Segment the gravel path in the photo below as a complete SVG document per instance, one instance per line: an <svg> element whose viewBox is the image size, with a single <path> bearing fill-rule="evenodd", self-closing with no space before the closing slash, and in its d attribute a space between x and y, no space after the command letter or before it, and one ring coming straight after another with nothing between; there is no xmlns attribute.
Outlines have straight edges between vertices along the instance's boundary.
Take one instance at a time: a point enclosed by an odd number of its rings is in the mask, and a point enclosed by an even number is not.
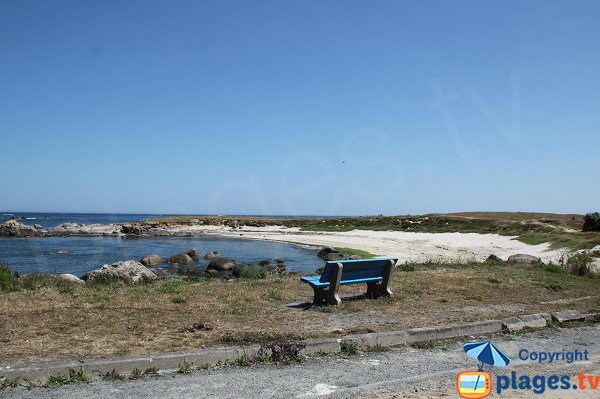
<svg viewBox="0 0 600 399"><path fill-rule="evenodd" d="M0 392L0 397L11 398L239 398L370 398L381 399L404 398L456 398L455 377L458 372L475 368L476 363L463 353L460 342L443 343L431 349L400 348L389 352L366 354L348 357L334 356L312 359L302 364L284 367L267 366L237 367L206 371L184 376L165 376L143 380L119 382L96 382L91 384L73 385L55 389L38 389L30 391L19 389ZM550 374L569 375L575 383L578 372L600 375L600 325L569 329L547 329L525 335L498 337L491 339L514 360L508 368L497 368L492 372L508 376L513 370L520 375ZM590 354L590 361L570 363L560 362L550 366L517 360L517 353L524 348L537 351L587 350ZM600 398L600 391L595 392L588 390L548 391L543 395L536 395L531 392L507 390L502 397L519 398L541 397L556 398ZM491 397L500 397L495 391Z"/></svg>

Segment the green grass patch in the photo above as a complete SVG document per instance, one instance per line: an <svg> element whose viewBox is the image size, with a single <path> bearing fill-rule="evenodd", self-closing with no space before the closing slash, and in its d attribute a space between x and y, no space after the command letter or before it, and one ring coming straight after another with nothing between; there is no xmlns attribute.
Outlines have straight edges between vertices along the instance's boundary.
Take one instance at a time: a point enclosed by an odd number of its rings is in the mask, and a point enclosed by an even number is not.
<svg viewBox="0 0 600 399"><path fill-rule="evenodd" d="M357 249L351 248L343 248L337 247L336 249L340 252L344 254L352 256L352 255L357 256L362 259L368 259L377 257L377 255L369 252Z"/></svg>

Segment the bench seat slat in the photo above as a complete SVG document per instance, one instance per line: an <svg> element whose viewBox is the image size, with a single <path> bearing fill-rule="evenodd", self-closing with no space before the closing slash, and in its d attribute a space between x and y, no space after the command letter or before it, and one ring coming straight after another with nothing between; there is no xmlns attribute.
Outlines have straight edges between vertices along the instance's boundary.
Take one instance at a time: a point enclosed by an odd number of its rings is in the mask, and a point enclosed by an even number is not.
<svg viewBox="0 0 600 399"><path fill-rule="evenodd" d="M367 278L350 279L340 281L340 285L356 284L360 283L377 282L382 280L382 277L369 277ZM307 276L301 278L301 281L305 282L311 285L317 287L326 287L331 284L328 282L323 282L319 281L321 276Z"/></svg>

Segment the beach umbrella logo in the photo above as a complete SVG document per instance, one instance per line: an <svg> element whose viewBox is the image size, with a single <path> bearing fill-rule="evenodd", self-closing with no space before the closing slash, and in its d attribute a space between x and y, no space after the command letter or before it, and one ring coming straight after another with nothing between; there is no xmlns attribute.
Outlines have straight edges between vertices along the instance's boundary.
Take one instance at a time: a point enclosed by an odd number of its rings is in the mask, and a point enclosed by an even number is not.
<svg viewBox="0 0 600 399"><path fill-rule="evenodd" d="M504 367L510 363L510 358L506 355L497 347L489 341L475 342L465 343L463 346L464 351L471 357L478 361L478 371L466 371L459 373L456 380L456 384L459 395L464 398L473 399L479 399L487 397L491 394L491 375L483 370L484 365Z"/></svg>

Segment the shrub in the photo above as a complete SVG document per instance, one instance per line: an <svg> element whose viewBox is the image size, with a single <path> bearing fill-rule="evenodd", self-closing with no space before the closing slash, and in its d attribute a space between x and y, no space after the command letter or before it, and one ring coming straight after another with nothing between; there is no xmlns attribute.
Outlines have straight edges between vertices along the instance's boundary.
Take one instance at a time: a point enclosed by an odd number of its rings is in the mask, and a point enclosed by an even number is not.
<svg viewBox="0 0 600 399"><path fill-rule="evenodd" d="M17 282L18 284L17 278L14 273L10 270L9 266L5 264L0 262L0 292L5 291L5 292L17 290Z"/></svg>
<svg viewBox="0 0 600 399"><path fill-rule="evenodd" d="M579 276L587 276L592 277L593 275L591 267L593 260L592 256L586 252L578 252L568 257L566 265L569 273Z"/></svg>
<svg viewBox="0 0 600 399"><path fill-rule="evenodd" d="M282 362L285 364L289 364L293 362L301 362L305 359L299 352L306 347L305 338L301 332L300 334L287 334L283 335L278 338L265 343L261 346L265 349L271 350L271 360L275 362Z"/></svg>
<svg viewBox="0 0 600 399"><path fill-rule="evenodd" d="M585 215L584 220L582 231L586 232L587 231L600 231L600 214L599 212L595 212L593 213L589 213Z"/></svg>
<svg viewBox="0 0 600 399"><path fill-rule="evenodd" d="M251 279L261 279L266 277L266 273L260 266L251 264L244 267L240 274L242 278Z"/></svg>

